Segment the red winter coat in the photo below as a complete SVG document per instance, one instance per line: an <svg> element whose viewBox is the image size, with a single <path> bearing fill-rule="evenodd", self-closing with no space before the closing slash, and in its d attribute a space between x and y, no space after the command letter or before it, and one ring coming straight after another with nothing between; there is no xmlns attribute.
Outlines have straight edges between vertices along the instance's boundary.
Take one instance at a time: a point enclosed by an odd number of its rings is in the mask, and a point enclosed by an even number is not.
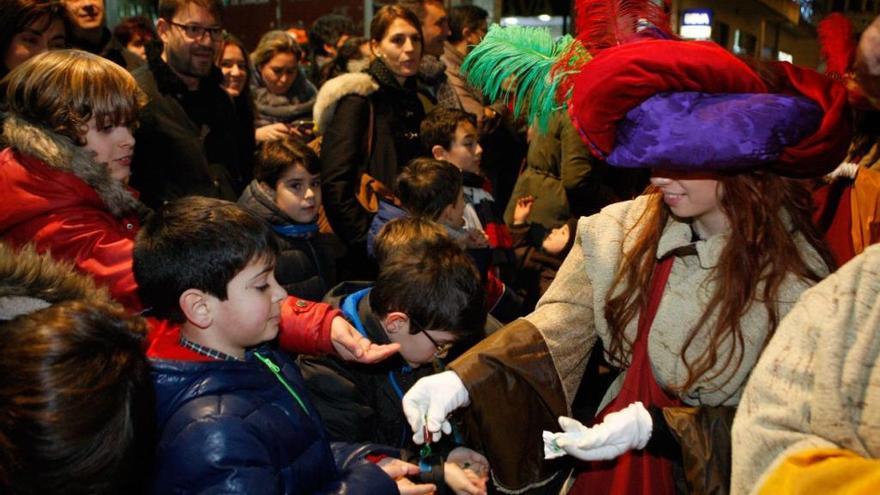
<svg viewBox="0 0 880 495"><path fill-rule="evenodd" d="M135 235L139 229L138 212L144 208L136 199L134 191L109 176L105 167L94 162L84 148L77 147L67 138L11 117L6 122L4 136L11 147L0 151L0 239L15 246L33 243L39 252L50 251L54 258L72 262L77 269L94 277L98 284L107 287L114 298L131 311L140 310L132 268L132 252Z"/></svg>

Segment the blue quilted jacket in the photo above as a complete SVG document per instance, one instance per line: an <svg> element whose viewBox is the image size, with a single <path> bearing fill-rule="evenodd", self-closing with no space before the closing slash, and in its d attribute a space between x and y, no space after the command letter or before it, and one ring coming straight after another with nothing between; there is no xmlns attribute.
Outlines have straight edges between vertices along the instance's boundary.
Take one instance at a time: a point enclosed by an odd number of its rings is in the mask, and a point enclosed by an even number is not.
<svg viewBox="0 0 880 495"><path fill-rule="evenodd" d="M320 419L308 399L302 377L294 362L280 352L261 347L259 354L277 366L277 371L298 395L299 401L286 388L267 365L249 351L245 362L225 361L199 362L156 359L152 361L158 413L157 422L159 437L152 492L158 494L219 493L234 494L399 494L396 484L378 467L364 459L364 455L375 451L372 447L329 443Z"/></svg>

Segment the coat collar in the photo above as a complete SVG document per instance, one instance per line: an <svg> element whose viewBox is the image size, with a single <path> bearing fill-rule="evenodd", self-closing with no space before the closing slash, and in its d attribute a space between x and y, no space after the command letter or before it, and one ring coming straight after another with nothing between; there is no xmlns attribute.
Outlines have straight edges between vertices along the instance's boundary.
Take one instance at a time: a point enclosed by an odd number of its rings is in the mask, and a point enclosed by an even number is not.
<svg viewBox="0 0 880 495"><path fill-rule="evenodd" d="M32 123L13 114L7 114L3 129L3 135L7 145L24 155L41 161L51 168L73 174L94 189L110 212L118 218L132 213L142 218L148 213L149 209L137 199L130 188L121 182L112 178L106 165L97 163L94 159L94 153L74 144L72 140L37 124Z"/></svg>
<svg viewBox="0 0 880 495"><path fill-rule="evenodd" d="M708 269L714 268L718 263L721 254L728 240L728 234L719 234L704 240L700 239L695 240L696 236L690 223L682 222L670 216L658 242L657 253L657 260L674 253L683 254L696 254L698 258L701 268Z"/></svg>

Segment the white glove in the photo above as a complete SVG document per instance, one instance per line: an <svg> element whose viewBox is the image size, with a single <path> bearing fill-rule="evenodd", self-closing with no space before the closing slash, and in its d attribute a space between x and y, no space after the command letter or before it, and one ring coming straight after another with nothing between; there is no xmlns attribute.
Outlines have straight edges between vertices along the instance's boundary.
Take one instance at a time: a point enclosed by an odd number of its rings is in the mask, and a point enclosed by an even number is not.
<svg viewBox="0 0 880 495"><path fill-rule="evenodd" d="M545 458L550 459L567 454L582 460L588 461L613 459L632 449L643 449L652 435L652 418L641 402L634 402L624 409L607 415L601 424L588 428L576 420L563 416L559 417L559 423L563 430L562 434L543 431Z"/></svg>
<svg viewBox="0 0 880 495"><path fill-rule="evenodd" d="M422 444L426 441L424 431L426 425L431 438L427 441L436 442L442 437L441 431L447 435L451 433L451 425L446 418L453 411L458 408L469 404L469 397L466 388L456 373L452 371L445 371L421 379L413 385L403 398L403 409L406 417L414 433L413 440L416 444Z"/></svg>

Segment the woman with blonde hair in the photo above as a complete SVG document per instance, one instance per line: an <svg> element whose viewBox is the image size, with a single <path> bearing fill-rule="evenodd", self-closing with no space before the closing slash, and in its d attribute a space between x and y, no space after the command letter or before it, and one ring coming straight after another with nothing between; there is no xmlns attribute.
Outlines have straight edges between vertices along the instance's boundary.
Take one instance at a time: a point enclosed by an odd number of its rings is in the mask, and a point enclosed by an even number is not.
<svg viewBox="0 0 880 495"><path fill-rule="evenodd" d="M145 97L130 74L115 64L95 55L76 50L58 50L34 57L14 69L0 84L0 93L6 97L7 111L3 134L7 147L0 152L0 235L3 241L16 246L31 243L41 252L49 251L56 258L72 261L77 269L94 277L98 284L107 288L115 299L133 311L140 308L131 267L132 246L141 220L148 210L137 198L137 193L127 186L135 141L132 132Z"/></svg>
<svg viewBox="0 0 880 495"><path fill-rule="evenodd" d="M255 107L256 138L258 142L283 138L291 135L305 139L310 133L311 127L294 124L299 120L309 120L317 93L316 89L307 78L300 66L303 56L302 51L295 39L289 34L283 31L270 31L264 35L250 57L254 69L251 86Z"/></svg>

